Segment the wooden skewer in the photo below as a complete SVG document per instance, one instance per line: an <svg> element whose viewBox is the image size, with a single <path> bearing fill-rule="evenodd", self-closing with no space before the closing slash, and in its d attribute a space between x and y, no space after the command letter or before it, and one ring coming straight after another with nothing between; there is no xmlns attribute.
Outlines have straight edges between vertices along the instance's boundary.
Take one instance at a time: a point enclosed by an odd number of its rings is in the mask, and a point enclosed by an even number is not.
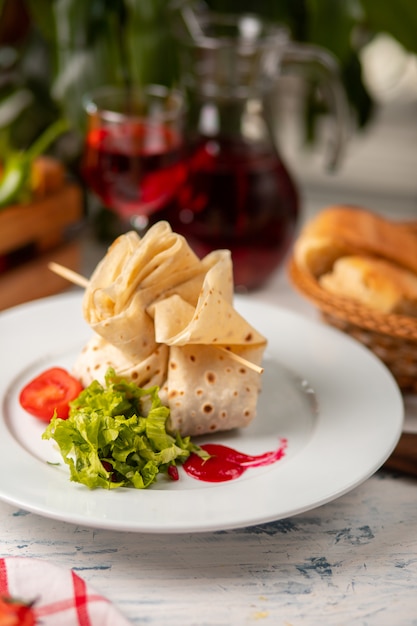
<svg viewBox="0 0 417 626"><path fill-rule="evenodd" d="M70 282L84 288L87 288L89 283L88 279L76 272L55 262L51 262L47 265L49 269L58 275L64 278ZM264 368L253 363L228 349L221 346L216 346L216 348L226 353L229 357L247 367L255 371L259 374L263 374Z"/></svg>
<svg viewBox="0 0 417 626"><path fill-rule="evenodd" d="M84 288L88 288L87 287L89 283L88 279L74 271L55 262L50 262L47 267L56 274L62 277L72 283Z"/></svg>
<svg viewBox="0 0 417 626"><path fill-rule="evenodd" d="M226 354L234 360L251 369L255 371L259 374L263 374L264 368L253 363L249 361L243 357L233 352L229 349L225 348L221 346L216 346L216 348L220 350Z"/></svg>

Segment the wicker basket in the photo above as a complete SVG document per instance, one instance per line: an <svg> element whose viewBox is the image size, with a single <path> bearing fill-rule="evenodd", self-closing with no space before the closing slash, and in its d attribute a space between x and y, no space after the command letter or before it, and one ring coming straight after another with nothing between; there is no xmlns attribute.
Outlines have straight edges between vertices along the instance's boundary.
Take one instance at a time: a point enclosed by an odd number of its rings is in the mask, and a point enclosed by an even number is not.
<svg viewBox="0 0 417 626"><path fill-rule="evenodd" d="M350 299L333 295L322 288L314 276L298 267L293 258L291 258L288 267L289 278L296 289L313 303L319 310L324 320L331 325L352 336L373 351L387 366L392 373L400 388L405 392L417 392L417 318L394 314L385 314L374 311Z"/></svg>

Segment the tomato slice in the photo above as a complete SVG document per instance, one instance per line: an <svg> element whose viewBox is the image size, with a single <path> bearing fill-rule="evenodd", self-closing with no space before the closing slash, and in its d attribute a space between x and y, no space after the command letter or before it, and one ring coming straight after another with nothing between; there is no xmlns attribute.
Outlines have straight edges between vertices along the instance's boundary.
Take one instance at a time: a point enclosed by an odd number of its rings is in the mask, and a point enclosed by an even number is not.
<svg viewBox="0 0 417 626"><path fill-rule="evenodd" d="M0 597L0 624L20 626L36 626L36 618L35 613L31 604L27 604L19 600L6 596L8 597Z"/></svg>
<svg viewBox="0 0 417 626"><path fill-rule="evenodd" d="M21 391L19 397L19 401L23 409L32 415L48 423L56 411L58 417L64 419L68 418L69 410L69 402L77 397L83 389L82 384L64 369L59 367L54 367L45 371L28 383Z"/></svg>

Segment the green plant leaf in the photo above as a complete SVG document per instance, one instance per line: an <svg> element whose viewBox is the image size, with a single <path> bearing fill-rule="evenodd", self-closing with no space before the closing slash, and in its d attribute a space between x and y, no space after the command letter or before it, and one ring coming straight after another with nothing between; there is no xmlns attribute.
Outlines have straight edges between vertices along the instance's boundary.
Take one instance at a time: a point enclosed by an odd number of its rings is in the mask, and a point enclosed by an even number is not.
<svg viewBox="0 0 417 626"><path fill-rule="evenodd" d="M26 5L33 22L39 29L46 41L53 45L56 43L56 25L54 15L54 3L49 0L26 0Z"/></svg>
<svg viewBox="0 0 417 626"><path fill-rule="evenodd" d="M55 19L57 26L57 67L56 76L51 87L53 96L61 104L68 119L70 119L75 127L82 129L85 116L83 111L82 102L84 95L95 87L104 84L119 84L125 81L125 61L121 44L121 23L123 16L121 0L110 4L105 0L96 0L87 3L82 0L55 0Z"/></svg>
<svg viewBox="0 0 417 626"><path fill-rule="evenodd" d="M125 41L127 58L131 82L135 84L160 83L158 84L172 85L178 77L177 55L177 48L173 37L171 20L172 16L167 3L160 0L148 1L140 0L126 0L127 16L125 32Z"/></svg>
<svg viewBox="0 0 417 626"><path fill-rule="evenodd" d="M363 8L366 26L374 33L385 32L389 34L410 52L417 53L417 9L416 0L400 0L384 2L380 0L360 0Z"/></svg>
<svg viewBox="0 0 417 626"><path fill-rule="evenodd" d="M344 0L307 0L308 14L309 18L308 23L308 31L307 36L309 41L325 48L334 54L342 65L349 57L352 50L352 32L355 22L352 10L351 2Z"/></svg>

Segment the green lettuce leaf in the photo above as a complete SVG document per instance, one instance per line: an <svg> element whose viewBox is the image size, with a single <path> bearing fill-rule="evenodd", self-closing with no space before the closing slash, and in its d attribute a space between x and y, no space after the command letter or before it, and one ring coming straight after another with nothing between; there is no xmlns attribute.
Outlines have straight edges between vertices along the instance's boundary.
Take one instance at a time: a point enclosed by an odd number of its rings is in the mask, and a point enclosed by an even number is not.
<svg viewBox="0 0 417 626"><path fill-rule="evenodd" d="M43 439L54 439L65 462L69 467L71 480L83 484L92 489L99 487L110 489L121 487L147 488L156 480L159 473L168 473L168 466L184 462L193 451L203 457L207 455L187 437L170 433L165 429L170 410L162 404L158 394L159 390L157 386L144 389L116 375L113 369L109 368L106 374L104 386L95 380L70 404L69 419L63 420L54 416L43 435Z"/></svg>

